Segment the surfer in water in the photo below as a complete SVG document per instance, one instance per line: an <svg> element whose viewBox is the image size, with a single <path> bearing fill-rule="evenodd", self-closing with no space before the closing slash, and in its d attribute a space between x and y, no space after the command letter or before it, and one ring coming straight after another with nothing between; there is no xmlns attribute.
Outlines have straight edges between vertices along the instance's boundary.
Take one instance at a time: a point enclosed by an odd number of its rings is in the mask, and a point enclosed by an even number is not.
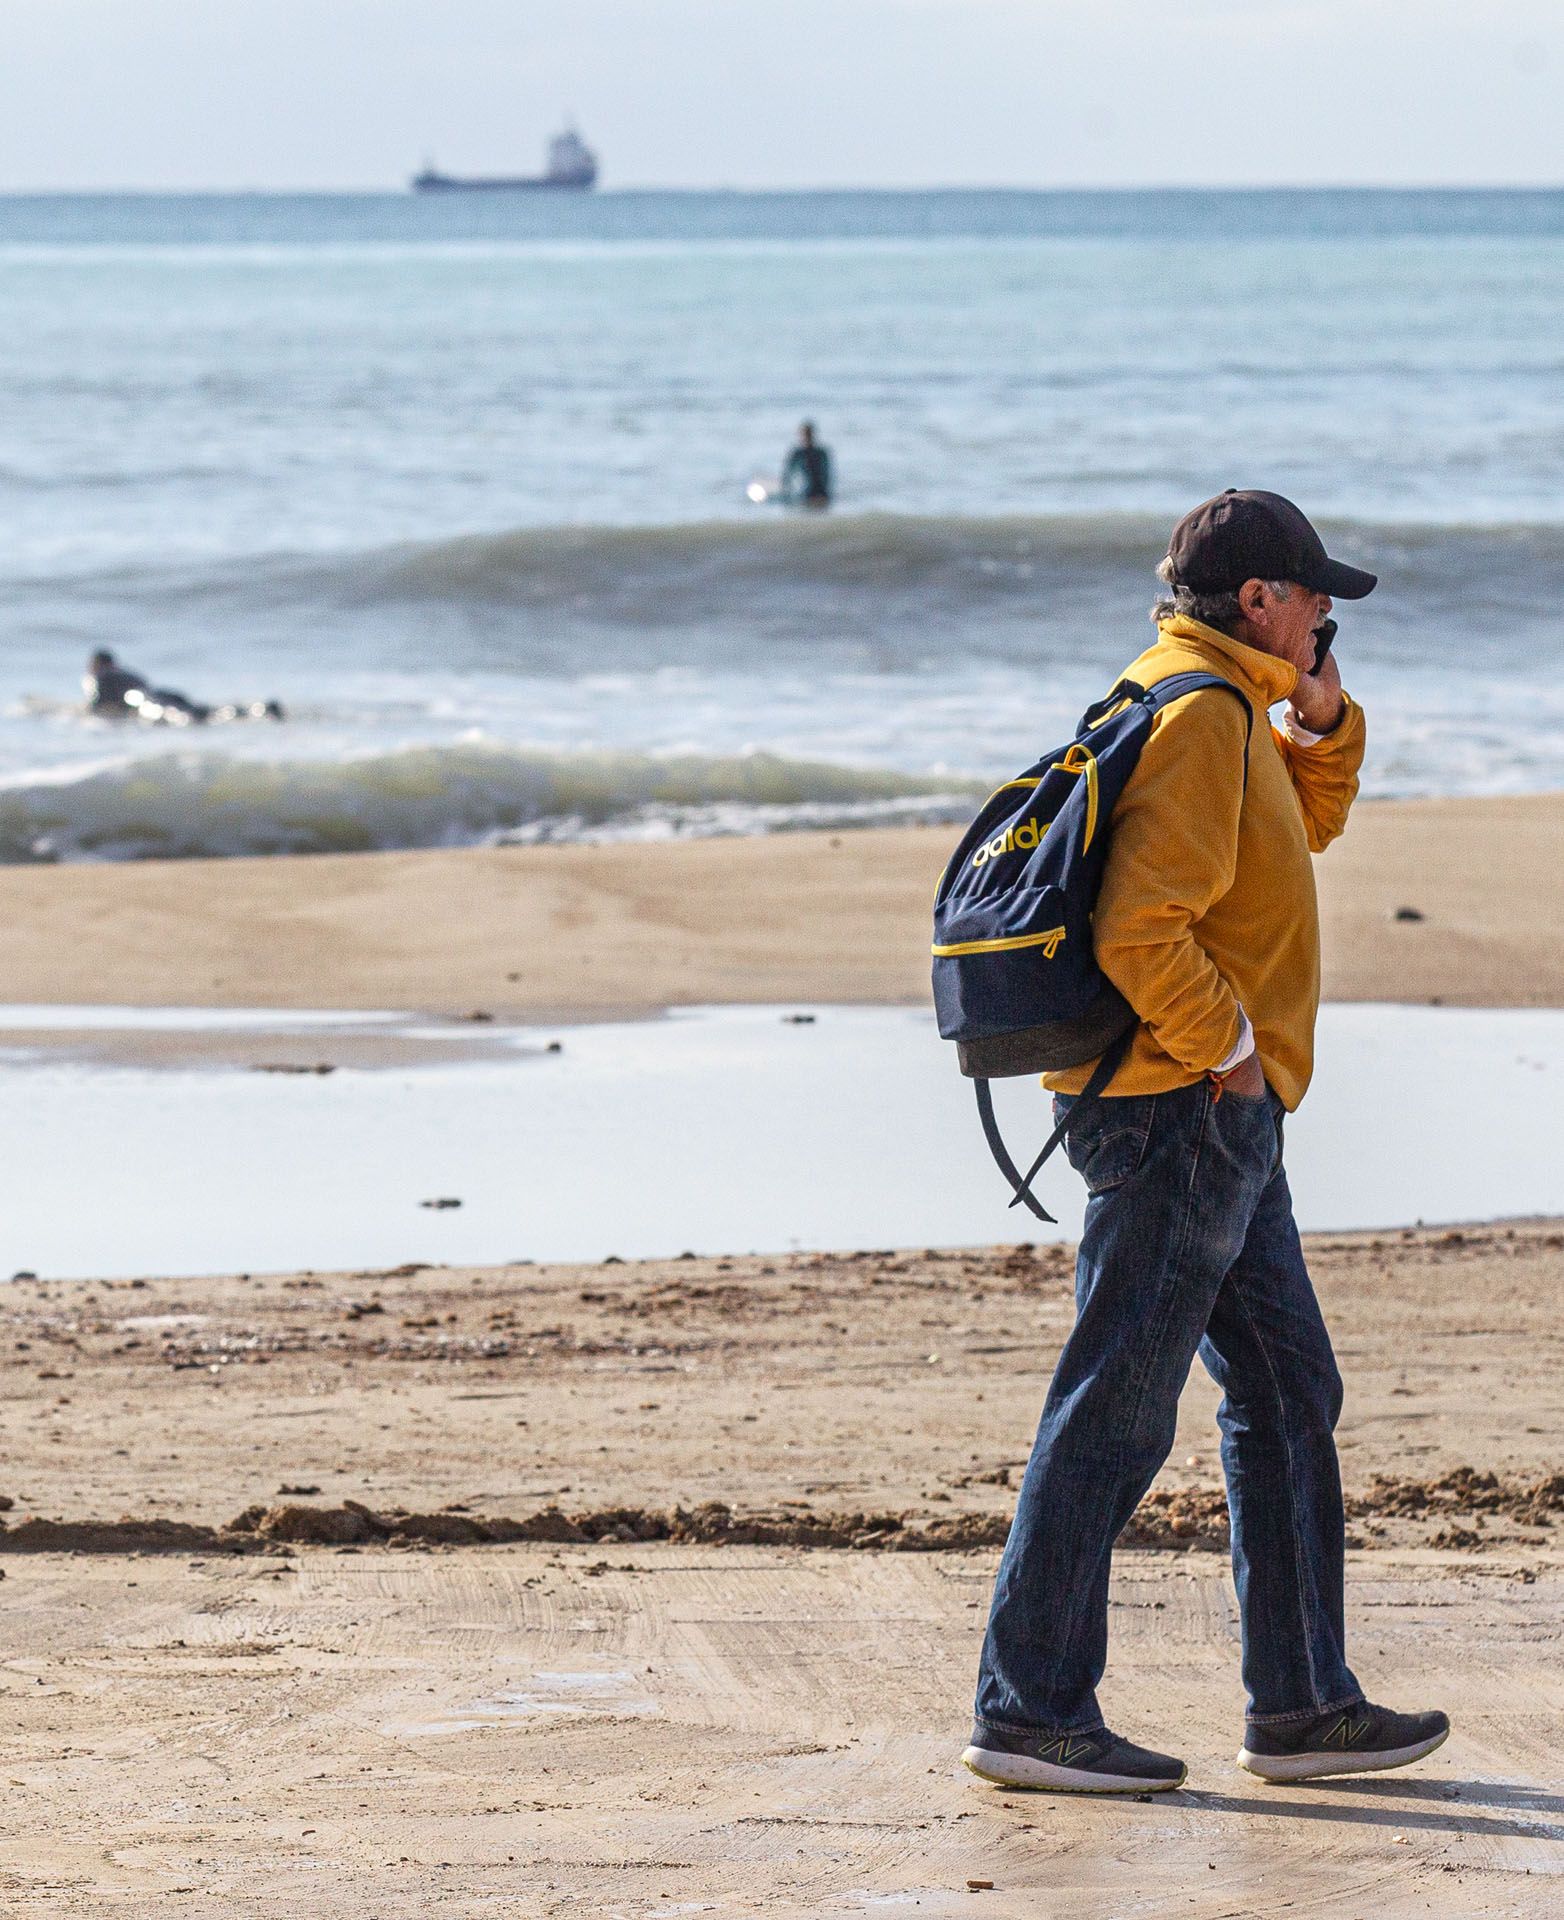
<svg viewBox="0 0 1564 1920"><path fill-rule="evenodd" d="M185 725L249 718L283 720L283 709L277 701L205 706L174 690L152 688L146 680L122 664L105 648L91 654L83 683L88 711L95 716L119 719L135 719L152 724Z"/></svg>
<svg viewBox="0 0 1564 1920"><path fill-rule="evenodd" d="M832 465L829 450L817 442L813 423L806 420L799 427L796 445L789 452L782 470L780 492L784 503L819 509L829 507L832 497Z"/></svg>

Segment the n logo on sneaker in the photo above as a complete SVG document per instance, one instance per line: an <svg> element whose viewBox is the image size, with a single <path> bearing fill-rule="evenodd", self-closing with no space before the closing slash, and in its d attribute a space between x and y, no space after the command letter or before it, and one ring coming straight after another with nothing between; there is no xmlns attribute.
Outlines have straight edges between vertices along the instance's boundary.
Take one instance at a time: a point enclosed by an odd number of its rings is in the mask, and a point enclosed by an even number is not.
<svg viewBox="0 0 1564 1920"><path fill-rule="evenodd" d="M1037 1754L1040 1759L1051 1760L1062 1766L1068 1766L1085 1757L1092 1749L1094 1743L1088 1739L1079 1739L1066 1735L1038 1745Z"/></svg>
<svg viewBox="0 0 1564 1920"><path fill-rule="evenodd" d="M1344 1750L1352 1746L1369 1731L1371 1720L1366 1717L1354 1722L1350 1715L1344 1715L1322 1739L1321 1746L1338 1746Z"/></svg>

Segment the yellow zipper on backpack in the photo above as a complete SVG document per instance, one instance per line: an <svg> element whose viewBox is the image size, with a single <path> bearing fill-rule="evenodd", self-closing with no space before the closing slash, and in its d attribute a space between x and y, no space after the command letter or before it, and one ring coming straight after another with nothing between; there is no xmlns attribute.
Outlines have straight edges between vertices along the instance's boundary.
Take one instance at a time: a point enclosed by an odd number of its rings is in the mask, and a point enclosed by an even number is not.
<svg viewBox="0 0 1564 1920"><path fill-rule="evenodd" d="M1066 936L1066 929L1062 926L1048 931L1019 936L962 942L945 945L932 945L931 952L936 958L988 952L1008 951L1038 946L1046 947L1045 958L1052 959Z"/></svg>

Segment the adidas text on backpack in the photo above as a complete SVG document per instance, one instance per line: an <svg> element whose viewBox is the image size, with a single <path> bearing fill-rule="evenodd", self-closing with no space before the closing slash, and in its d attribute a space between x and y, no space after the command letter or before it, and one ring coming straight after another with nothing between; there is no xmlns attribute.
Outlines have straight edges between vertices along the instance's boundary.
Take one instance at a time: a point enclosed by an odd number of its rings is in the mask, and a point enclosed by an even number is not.
<svg viewBox="0 0 1564 1920"><path fill-rule="evenodd" d="M1216 674L1185 671L1144 688L1126 679L1086 712L1073 740L991 794L957 848L941 878L934 909L933 990L940 1035L957 1043L961 1071L973 1080L986 1139L1019 1204L1044 1221L1053 1220L1031 1193L1032 1181L1086 1101L1100 1097L1127 1052L1137 1024L1136 1013L1096 965L1092 918L1106 860L1113 809L1136 765L1157 713L1171 702L1206 688L1222 689L1241 702L1251 734L1254 714L1241 689ZM1098 1063L1070 1116L1059 1124L1024 1177L1016 1168L999 1134L988 1084L990 1079L1066 1069L1095 1059Z"/></svg>

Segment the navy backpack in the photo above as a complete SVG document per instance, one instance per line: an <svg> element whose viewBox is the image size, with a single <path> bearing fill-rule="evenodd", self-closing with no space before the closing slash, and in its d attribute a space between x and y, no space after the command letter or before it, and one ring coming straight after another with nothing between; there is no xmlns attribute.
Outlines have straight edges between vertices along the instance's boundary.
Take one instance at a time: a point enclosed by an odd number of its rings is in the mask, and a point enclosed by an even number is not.
<svg viewBox="0 0 1564 1920"><path fill-rule="evenodd" d="M1018 1203L1046 1222L1053 1220L1031 1193L1031 1184L1085 1103L1101 1096L1128 1050L1137 1024L1137 1014L1097 966L1091 920L1105 865L1112 811L1139 758L1157 711L1185 695L1207 688L1222 689L1242 703L1246 717L1245 782L1254 711L1239 687L1213 673L1191 671L1164 678L1148 689L1126 679L1085 713L1073 741L999 788L984 805L954 853L940 881L934 909L933 990L940 1035L957 1043L960 1070L973 1080L985 1138ZM1026 1175L1020 1175L999 1133L989 1088L991 1078L1038 1074L1092 1061L1098 1063L1070 1114L1057 1125Z"/></svg>

